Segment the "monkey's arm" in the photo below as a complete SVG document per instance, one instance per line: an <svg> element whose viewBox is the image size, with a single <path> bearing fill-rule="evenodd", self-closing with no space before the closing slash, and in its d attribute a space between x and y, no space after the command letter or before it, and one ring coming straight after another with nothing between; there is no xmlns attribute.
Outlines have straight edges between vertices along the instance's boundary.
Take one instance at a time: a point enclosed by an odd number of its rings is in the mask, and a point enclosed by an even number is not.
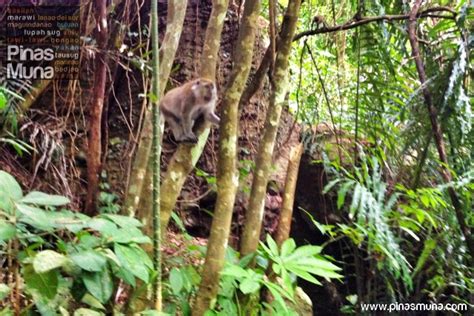
<svg viewBox="0 0 474 316"><path fill-rule="evenodd" d="M220 119L213 111L209 111L205 113L205 119L210 122L216 125L219 125L220 123Z"/></svg>

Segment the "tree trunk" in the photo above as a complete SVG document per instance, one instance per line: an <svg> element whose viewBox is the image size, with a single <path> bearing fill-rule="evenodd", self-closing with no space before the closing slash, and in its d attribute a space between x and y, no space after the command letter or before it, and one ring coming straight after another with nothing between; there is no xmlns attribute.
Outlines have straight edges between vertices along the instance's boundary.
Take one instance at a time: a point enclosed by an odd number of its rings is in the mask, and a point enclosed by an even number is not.
<svg viewBox="0 0 474 316"><path fill-rule="evenodd" d="M150 187L152 180L152 168L148 161L151 153L153 129L152 116L152 107L148 107L146 111L142 130L140 136L139 146L135 158L132 169L125 202L125 213L134 217L141 199L143 186ZM166 86L171 70L180 38L186 13L187 1L175 0L168 0L167 27L162 46L162 50L160 58L160 77L158 99L162 95ZM141 209L143 213L138 216L140 218L146 218L148 212L147 230L151 231L151 203L146 203L146 206ZM151 189L145 195L151 198Z"/></svg>
<svg viewBox="0 0 474 316"><path fill-rule="evenodd" d="M287 90L287 73L292 41L296 28L301 0L290 1L283 21L273 75L275 86L272 92L269 106L264 127L264 133L257 156L256 165L249 203L246 213L241 245L241 252L243 256L256 251L259 241L264 209L264 203L268 179L272 162L272 156L282 108Z"/></svg>
<svg viewBox="0 0 474 316"><path fill-rule="evenodd" d="M87 173L88 183L86 200L85 205L85 210L88 215L94 215L97 211L97 195L99 191L99 177L101 166L101 126L106 80L107 63L106 59L107 57L106 52L108 32L106 5L106 1L95 1L96 21L96 35L98 50L96 57L96 68L94 82L94 89L92 95L92 99L90 113L90 125L88 137L89 137L87 164Z"/></svg>
<svg viewBox="0 0 474 316"><path fill-rule="evenodd" d="M212 300L216 297L219 286L220 273L225 262L225 254L227 247L235 199L239 181L239 175L237 169L237 147L239 116L239 101L245 86L251 68L257 24L256 22L260 12L260 0L245 2L244 11L234 54L235 64L222 103L219 145L219 161L217 173L217 198L203 271L201 282L194 307L193 315L203 315L209 307Z"/></svg>
<svg viewBox="0 0 474 316"><path fill-rule="evenodd" d="M426 106L429 116L436 146L441 164L441 175L446 183L450 183L452 180L452 176L449 169L449 163L446 152L442 130L437 118L437 110L433 103L431 94L426 84L426 75L422 59L420 53L419 46L416 34L417 15L423 0L417 0L414 5L410 13L408 25L408 32L410 43L412 47L412 55L414 59L418 73ZM474 241L471 230L467 224L466 221L462 205L452 185L449 185L447 189L462 233L466 241L467 247L470 253L472 262L474 260Z"/></svg>
<svg viewBox="0 0 474 316"><path fill-rule="evenodd" d="M167 172L162 182L161 189L162 194L161 209L161 222L164 228L168 225L169 219L187 176L193 169L202 153L210 131L209 123L207 122L198 127L195 134L198 138L198 143L193 145L189 144L180 144L178 148L169 162ZM216 66L220 44L221 34L228 5L228 0L213 0L213 6L206 33L201 60L201 68L200 75L211 80L215 80Z"/></svg>
<svg viewBox="0 0 474 316"><path fill-rule="evenodd" d="M293 148L288 165L283 198L278 227L276 233L275 240L280 247L285 240L289 238L294 204L295 193L297 181L300 162L303 151L303 144L300 143Z"/></svg>

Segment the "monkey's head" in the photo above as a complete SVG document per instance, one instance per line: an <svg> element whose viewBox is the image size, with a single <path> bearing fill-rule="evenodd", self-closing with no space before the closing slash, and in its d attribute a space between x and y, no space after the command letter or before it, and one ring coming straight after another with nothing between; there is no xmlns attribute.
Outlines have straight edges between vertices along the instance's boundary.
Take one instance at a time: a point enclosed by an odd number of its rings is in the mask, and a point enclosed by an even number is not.
<svg viewBox="0 0 474 316"><path fill-rule="evenodd" d="M215 85L213 81L205 78L197 78L193 83L191 88L196 98L201 99L205 102L210 102L216 95L216 89Z"/></svg>

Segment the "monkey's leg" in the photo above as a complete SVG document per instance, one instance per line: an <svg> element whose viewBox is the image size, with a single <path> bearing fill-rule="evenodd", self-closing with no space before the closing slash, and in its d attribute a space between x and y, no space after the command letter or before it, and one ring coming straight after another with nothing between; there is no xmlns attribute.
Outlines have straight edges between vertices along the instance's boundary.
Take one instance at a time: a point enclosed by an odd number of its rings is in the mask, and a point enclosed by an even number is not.
<svg viewBox="0 0 474 316"><path fill-rule="evenodd" d="M178 142L182 141L183 137L183 131L181 125L178 121L173 118L167 118L166 121L169 125L171 129L175 139Z"/></svg>
<svg viewBox="0 0 474 316"><path fill-rule="evenodd" d="M182 126L184 134L183 139L183 141L187 141L190 142L195 143L197 142L197 138L194 134L192 130L193 124L194 126L194 120L192 119L192 115L189 111L189 113L184 113L183 115Z"/></svg>

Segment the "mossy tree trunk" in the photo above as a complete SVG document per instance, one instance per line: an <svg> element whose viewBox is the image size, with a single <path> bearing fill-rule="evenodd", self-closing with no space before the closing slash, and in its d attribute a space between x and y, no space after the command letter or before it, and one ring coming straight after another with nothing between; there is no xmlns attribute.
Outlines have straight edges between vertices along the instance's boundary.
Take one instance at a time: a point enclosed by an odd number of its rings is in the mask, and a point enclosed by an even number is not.
<svg viewBox="0 0 474 316"><path fill-rule="evenodd" d="M99 190L99 186L101 163L101 150L102 146L101 127L103 106L104 104L107 68L107 51L106 53L108 34L108 28L106 6L106 1L95 1L96 31L96 35L98 50L96 57L96 66L90 113L90 126L88 134L87 176L88 183L87 188L87 193L85 205L85 210L87 214L92 215L96 214L97 210L97 197Z"/></svg>
<svg viewBox="0 0 474 316"><path fill-rule="evenodd" d="M279 222L275 237L275 240L280 247L284 241L289 238L290 233L293 210L296 186L297 183L299 167L303 150L303 144L300 143L292 149L287 169L287 173L286 177L284 190L283 195L283 200L281 209Z"/></svg>
<svg viewBox="0 0 474 316"><path fill-rule="evenodd" d="M169 162L167 172L163 179L161 187L162 196L161 203L161 222L164 229L167 225L170 217L187 176L193 169L202 153L209 135L210 129L209 123L205 123L197 127L196 134L198 140L198 144L180 144L178 148ZM220 44L221 34L228 6L228 0L213 0L213 5L211 14L206 32L201 61L201 65L200 76L213 80L215 80L216 69Z"/></svg>
<svg viewBox="0 0 474 316"><path fill-rule="evenodd" d="M202 316L209 307L212 300L216 297L219 286L220 273L225 261L225 253L227 248L234 203L238 185L239 175L237 169L237 147L239 116L239 102L251 68L257 24L256 22L260 12L260 0L246 1L234 55L235 63L229 80L229 84L225 92L222 103L219 145L219 154L217 176L217 198L207 250L205 263L203 269L201 282L192 315Z"/></svg>
<svg viewBox="0 0 474 316"><path fill-rule="evenodd" d="M152 177L152 163L149 159L151 153L153 129L152 116L152 107L148 107L145 114L142 131L141 131L139 144L133 164L125 201L125 213L131 216L135 216L142 195L143 187L146 185L150 186ZM162 95L169 77L179 42L184 22L187 4L187 1L177 0L168 0L167 27L162 44L162 49L160 57L160 77L158 98ZM151 234L151 227L152 223L151 216L151 188L148 194L148 200L147 207L141 208L142 213L137 216L145 221L145 231ZM147 185L145 179L146 175L148 184Z"/></svg>
<svg viewBox="0 0 474 316"><path fill-rule="evenodd" d="M266 117L262 139L258 151L248 208L247 208L241 244L241 251L242 255L246 255L250 253L255 252L258 246L263 216L266 191L267 184L272 163L272 156L283 104L287 90L288 81L287 74L291 50L291 46L297 23L301 0L290 0L283 20L279 43L275 61L273 77L274 87L271 94L270 103Z"/></svg>

